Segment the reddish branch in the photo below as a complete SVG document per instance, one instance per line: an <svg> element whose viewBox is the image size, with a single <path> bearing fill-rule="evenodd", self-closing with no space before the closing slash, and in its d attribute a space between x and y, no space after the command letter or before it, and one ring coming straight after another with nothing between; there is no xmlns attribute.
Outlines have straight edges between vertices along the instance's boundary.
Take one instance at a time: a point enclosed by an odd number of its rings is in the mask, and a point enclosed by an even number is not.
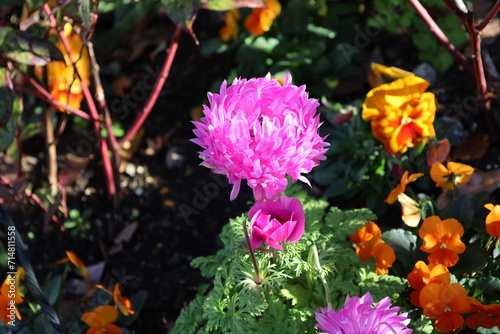
<svg viewBox="0 0 500 334"><path fill-rule="evenodd" d="M410 3L437 39L439 43L445 47L446 49L455 59L469 74L474 75L474 71L472 67L465 56L461 52L457 50L455 46L450 42L448 38L441 29L432 18L428 12L421 4L418 0L409 0Z"/></svg>
<svg viewBox="0 0 500 334"><path fill-rule="evenodd" d="M80 78L81 87L90 112L94 120L93 123L97 138L100 143L100 149L107 186L108 195L113 196L116 194L116 188L112 164L108 152L108 146L106 140L101 137L101 123L99 120L99 114L94 100L87 84ZM47 4L46 3L43 7L46 14L49 15L50 23L50 27L55 29L58 31L58 35L68 55L70 62L74 65L76 74L80 76L75 65L75 60L72 55L71 48L67 39L63 31L57 26L56 21Z"/></svg>
<svg viewBox="0 0 500 334"><path fill-rule="evenodd" d="M481 32L491 21L497 14L500 10L500 0L497 0L497 1L494 5L490 11L485 17L482 22L478 25L477 24L476 30L479 32Z"/></svg>
<svg viewBox="0 0 500 334"><path fill-rule="evenodd" d="M488 88L486 80L481 51L481 46L480 32L493 18L500 11L500 0L498 0L482 22L476 27L474 23L473 12L463 8L459 8L458 4L453 0L443 0L446 4L458 18L462 19L470 38L470 43L472 51L472 68L462 54L456 50L444 34L439 28L435 22L418 0L409 0L412 5L428 27L438 40L450 53L467 71L473 75L476 81L477 89L477 96L486 120L490 127L492 133L496 133L494 118L491 111L491 104L488 98Z"/></svg>
<svg viewBox="0 0 500 334"><path fill-rule="evenodd" d="M170 47L167 51L167 56L162 66L159 76L156 81L152 91L139 115L135 120L131 127L120 141L120 147L123 147L124 143L130 140L136 134L143 124L145 120L151 111L159 95L168 75L177 51L182 29L181 29L180 25L178 25L173 35Z"/></svg>

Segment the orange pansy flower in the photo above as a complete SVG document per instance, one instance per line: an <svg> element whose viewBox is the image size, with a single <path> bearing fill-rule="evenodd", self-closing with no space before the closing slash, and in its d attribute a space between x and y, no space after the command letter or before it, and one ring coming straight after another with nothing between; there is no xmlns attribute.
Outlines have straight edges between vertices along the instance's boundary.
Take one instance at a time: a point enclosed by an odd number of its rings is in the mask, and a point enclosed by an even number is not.
<svg viewBox="0 0 500 334"><path fill-rule="evenodd" d="M381 238L381 231L377 224L371 221L369 223L365 223L363 227L358 229L350 238L351 242L356 243L356 253L360 259L361 262L364 262L370 258L374 258L377 264L377 266L375 270L378 275L384 275L388 273L388 268L391 267L396 258L394 251L389 245L385 244Z"/></svg>
<svg viewBox="0 0 500 334"><path fill-rule="evenodd" d="M113 300L115 304L115 305L120 311L123 315L128 316L135 313L135 312L132 308L132 306L131 301L127 298L121 295L121 292L119 287L119 283L115 283L114 290L113 292L107 289L103 286L98 284L96 286L101 289L113 296Z"/></svg>
<svg viewBox="0 0 500 334"><path fill-rule="evenodd" d="M421 307L419 298L421 289L428 284L433 283L446 284L450 283L451 277L448 268L441 264L431 264L427 265L422 261L418 261L414 266L413 271L407 276L408 284L416 291L412 291L410 295L410 301L414 306Z"/></svg>
<svg viewBox="0 0 500 334"><path fill-rule="evenodd" d="M443 332L450 332L459 328L464 324L464 319L461 314L469 312L474 298L468 297L466 289L458 283L445 284L431 283L422 288L420 295L420 304L424 309L422 313L432 319L436 319L435 326L436 330Z"/></svg>
<svg viewBox="0 0 500 334"><path fill-rule="evenodd" d="M245 28L253 35L257 36L261 35L269 30L275 18L280 14L281 10L281 6L278 0L264 0L266 8L254 8L251 14L248 15L244 23Z"/></svg>
<svg viewBox="0 0 500 334"><path fill-rule="evenodd" d="M9 274L4 281L0 289L0 320L7 324L15 320L14 317L17 317L20 321L22 318L16 305L24 302L23 298L19 294L20 291L19 278L20 275L24 275L24 270L20 273L19 271L23 268L19 268L16 276L15 277Z"/></svg>
<svg viewBox="0 0 500 334"><path fill-rule="evenodd" d="M493 237L500 237L500 205L486 204L485 207L491 212L487 215L485 225L486 223L486 229L488 234Z"/></svg>
<svg viewBox="0 0 500 334"><path fill-rule="evenodd" d="M426 141L428 137L435 136L435 132L433 124L436 110L436 99L433 93L424 91L430 86L428 82L421 78L414 76L402 78L392 82L381 85L373 89L367 94L366 99L363 105L362 118L371 122L372 131L375 137L383 143L386 151L392 154L399 155L407 151L408 148L417 146Z"/></svg>
<svg viewBox="0 0 500 334"><path fill-rule="evenodd" d="M382 242L378 242L373 248L372 254L377 264L375 271L378 275L388 275L388 268L390 268L396 259L396 256L393 249L387 244Z"/></svg>
<svg viewBox="0 0 500 334"><path fill-rule="evenodd" d="M436 184L437 187L441 187L444 189L454 189L458 185L463 185L469 182L474 172L474 168L468 165L449 161L446 166L439 162L435 162L432 166L430 170L430 175L432 179Z"/></svg>
<svg viewBox="0 0 500 334"><path fill-rule="evenodd" d="M419 231L419 235L423 242L421 250L430 254L428 258L429 263L440 263L447 267L453 266L457 263L459 258L457 254L460 254L464 252L466 248L465 244L460 239L464 233L463 227L456 219L452 218L442 220L437 216L431 216L425 219Z"/></svg>
<svg viewBox="0 0 500 334"><path fill-rule="evenodd" d="M116 321L118 314L117 310L113 307L109 305L97 306L92 312L85 313L81 316L81 320L91 327L86 331L86 334L98 334L105 333L118 334L122 334L121 329L117 326L112 323Z"/></svg>
<svg viewBox="0 0 500 334"><path fill-rule="evenodd" d="M239 27L237 22L241 17L238 9L233 9L229 11L224 15L225 26L219 30L219 35L222 40L226 42L230 40L231 38L236 39L238 36L239 31Z"/></svg>
<svg viewBox="0 0 500 334"><path fill-rule="evenodd" d="M406 170L402 175L400 183L390 192L388 196L384 201L385 203L392 204L397 200L398 195L405 192L406 188L406 187L409 183L413 182L425 174L421 173L414 173L410 175L409 176L409 171Z"/></svg>
<svg viewBox="0 0 500 334"><path fill-rule="evenodd" d="M59 39L56 45L64 56L64 61L54 61L47 64L47 80L49 91L53 97L61 103L79 109L83 98L83 94L81 80L88 86L90 83L90 60L88 50L84 45L80 37L74 30L70 23L66 23L63 28L70 47L71 57L68 53L62 41ZM65 111L62 109L54 106L57 111ZM74 65L71 61L71 58L75 63Z"/></svg>
<svg viewBox="0 0 500 334"><path fill-rule="evenodd" d="M478 327L489 328L500 325L500 318L497 317L500 315L500 304L483 305L478 302L474 303L471 303L471 311L475 311L475 313L467 317L466 322L467 326L471 329L476 330Z"/></svg>
<svg viewBox="0 0 500 334"><path fill-rule="evenodd" d="M58 264L61 264L71 262L79 271L81 276L83 277L87 277L90 275L89 274L85 265L81 259L74 253L70 251L65 251L67 257L57 261Z"/></svg>
<svg viewBox="0 0 500 334"><path fill-rule="evenodd" d="M370 84L371 88L379 86L389 81L406 77L414 76L414 73L406 71L396 67L390 67L376 63L371 63L371 69L368 76L368 80Z"/></svg>

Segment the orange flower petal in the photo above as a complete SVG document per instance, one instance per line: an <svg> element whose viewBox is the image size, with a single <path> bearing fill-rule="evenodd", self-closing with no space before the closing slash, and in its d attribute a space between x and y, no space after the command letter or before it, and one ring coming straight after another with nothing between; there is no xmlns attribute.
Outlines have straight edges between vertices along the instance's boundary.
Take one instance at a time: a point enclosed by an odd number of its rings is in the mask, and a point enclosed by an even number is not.
<svg viewBox="0 0 500 334"><path fill-rule="evenodd" d="M459 328L464 324L464 320L463 316L455 312L448 311L450 312L445 312L438 317L435 323L435 329L439 331L444 333L448 333L453 331Z"/></svg>
<svg viewBox="0 0 500 334"><path fill-rule="evenodd" d="M421 219L421 215L418 207L418 203L404 193L398 194L398 200L401 205L402 209L402 220L406 225L411 227L415 227L419 224Z"/></svg>
<svg viewBox="0 0 500 334"><path fill-rule="evenodd" d="M114 287L113 299L115 304L119 309L123 315L127 316L135 313L133 309L132 310L132 305L129 299L121 295L121 294L118 283L116 283Z"/></svg>
<svg viewBox="0 0 500 334"><path fill-rule="evenodd" d="M490 210L490 213L487 215L485 223L486 225L486 229L488 234L493 237L500 237L500 205L496 205L494 206L491 204L486 204L485 207Z"/></svg>
<svg viewBox="0 0 500 334"><path fill-rule="evenodd" d="M79 269L80 273L83 277L87 277L90 275L89 274L85 265L81 259L74 253L70 251L65 251L68 258L73 265Z"/></svg>

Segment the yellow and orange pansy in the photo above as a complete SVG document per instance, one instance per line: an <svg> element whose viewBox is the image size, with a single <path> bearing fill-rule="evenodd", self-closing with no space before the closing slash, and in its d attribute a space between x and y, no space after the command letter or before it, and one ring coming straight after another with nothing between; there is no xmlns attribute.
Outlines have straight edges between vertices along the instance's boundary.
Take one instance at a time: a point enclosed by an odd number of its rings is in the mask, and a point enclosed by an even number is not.
<svg viewBox="0 0 500 334"><path fill-rule="evenodd" d="M88 86L90 83L90 60L88 50L81 40L80 36L76 33L71 24L66 23L63 28L64 34L69 44L70 55L60 38L56 44L64 57L64 61L54 61L50 62L46 65L47 71L47 82L50 94L58 101L63 104L68 105L78 110L84 97L82 87L82 82ZM57 111L64 111L63 109L53 106Z"/></svg>
<svg viewBox="0 0 500 334"><path fill-rule="evenodd" d="M373 89L366 95L366 99L363 105L362 116L364 120L371 121L371 126L374 136L383 143L386 151L392 154L399 155L407 151L409 147L415 147L427 141L428 137L436 136L433 124L437 106L436 99L434 94L426 91L430 84L423 79L415 76L408 76L379 86Z"/></svg>

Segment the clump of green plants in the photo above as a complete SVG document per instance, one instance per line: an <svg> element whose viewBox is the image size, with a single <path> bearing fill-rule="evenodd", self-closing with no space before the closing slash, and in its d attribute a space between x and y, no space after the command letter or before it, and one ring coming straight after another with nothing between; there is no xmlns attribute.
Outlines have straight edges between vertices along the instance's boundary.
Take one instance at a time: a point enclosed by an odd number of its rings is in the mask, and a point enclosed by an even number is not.
<svg viewBox="0 0 500 334"><path fill-rule="evenodd" d="M318 307L326 307L330 301L332 307L336 309L342 306L346 295L357 296L369 291L377 300L389 295L395 300L408 289L404 280L398 277L389 275L379 276L374 272L375 263L371 261L361 264L348 237L371 219L376 219L375 215L367 209L360 209L343 211L335 207L329 207L326 201L308 197L296 188L285 194L302 200L306 217L306 230L299 243L286 245L284 249L278 252L271 249L263 249L255 253L262 280L261 284L256 283L255 271L248 251L242 226L248 222L246 214L231 220L224 228L220 236L224 247L214 255L193 259L192 265L200 269L203 276L213 278L213 287L203 289L178 318L173 333L274 333L278 332L295 333L316 333L314 314Z"/></svg>

